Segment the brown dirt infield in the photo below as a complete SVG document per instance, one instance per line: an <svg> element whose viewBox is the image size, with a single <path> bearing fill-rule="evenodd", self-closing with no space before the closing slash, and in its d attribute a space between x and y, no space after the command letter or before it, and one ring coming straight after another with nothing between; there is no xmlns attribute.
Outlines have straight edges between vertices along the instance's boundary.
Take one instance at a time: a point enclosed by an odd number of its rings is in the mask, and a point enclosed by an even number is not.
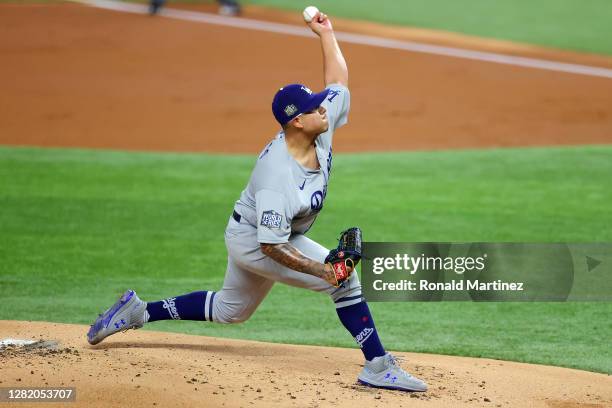
<svg viewBox="0 0 612 408"><path fill-rule="evenodd" d="M0 68L0 144L175 151L257 152L278 131L268 106L275 91L282 84L301 81L321 89L321 57L317 40L102 10L76 4L24 5L0 4L0 49L4 58ZM337 135L335 148L338 152L411 149L436 149L493 146L522 146L612 143L612 80L348 44L343 48L349 63L352 98L350 125ZM492 41L481 41L445 34L437 37L415 30L396 30L375 25L340 23L338 28L401 38L430 38L430 42L456 45L465 39L470 47L561 59L612 67L612 58L556 52ZM247 17L267 16L271 20L283 19L285 14L248 10Z"/></svg>
<svg viewBox="0 0 612 408"><path fill-rule="evenodd" d="M268 106L275 89L283 83L301 81L321 87L320 49L314 40L100 10L73 4L0 5L0 90L0 144L176 151L257 152L277 131ZM610 376L574 370L491 360L405 353L407 369L427 380L431 388L425 395L371 390L354 384L361 357L359 350L271 344L143 331L114 336L95 348L85 343L85 326L48 323L0 321L0 337L60 340L61 352L0 353L0 386L76 386L79 400L68 406L99 407L117 406L294 407L405 407L412 406L443 407L471 406L572 408L612 406L612 381ZM339 132L335 147L337 152L384 150L612 143L612 80L352 45L343 46L351 71L352 108L350 125ZM400 38L612 67L612 59L428 32L338 21L337 29ZM299 17L248 7L247 16L299 24ZM41 405L20 403L21 407Z"/></svg>
<svg viewBox="0 0 612 408"><path fill-rule="evenodd" d="M83 407L189 407L193 406L218 407L455 407L469 406L500 407L590 408L612 406L612 379L607 375L568 369L493 360L406 353L397 353L406 358L405 367L426 380L431 388L427 393L412 394L395 391L381 391L355 384L362 359L359 350L307 346L285 345L146 331L131 331L113 336L96 346L89 346L85 339L87 326L37 322L0 321L0 338L60 340L58 352L40 351L24 353L0 352L2 387L12 386L23 387L76 387L77 402L66 406Z"/></svg>

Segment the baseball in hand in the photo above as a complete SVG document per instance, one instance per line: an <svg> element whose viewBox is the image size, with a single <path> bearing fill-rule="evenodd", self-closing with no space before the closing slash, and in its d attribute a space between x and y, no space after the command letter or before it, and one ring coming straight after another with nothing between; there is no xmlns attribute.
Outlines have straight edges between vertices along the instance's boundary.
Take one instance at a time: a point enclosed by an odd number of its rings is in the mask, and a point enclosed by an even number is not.
<svg viewBox="0 0 612 408"><path fill-rule="evenodd" d="M310 23L319 11L317 7L313 6L309 6L304 9L303 13L303 17L305 21L305 22Z"/></svg>

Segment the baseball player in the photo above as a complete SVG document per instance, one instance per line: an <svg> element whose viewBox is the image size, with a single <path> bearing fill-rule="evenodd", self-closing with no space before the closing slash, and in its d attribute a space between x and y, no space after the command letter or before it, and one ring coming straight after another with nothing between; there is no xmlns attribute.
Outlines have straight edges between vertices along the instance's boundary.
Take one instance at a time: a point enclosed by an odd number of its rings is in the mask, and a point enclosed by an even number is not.
<svg viewBox="0 0 612 408"><path fill-rule="evenodd" d="M249 318L276 282L325 293L333 300L340 321L356 340L365 356L364 368L357 377L360 382L370 386L410 391L426 391L428 385L401 369L396 358L383 348L367 304L363 298L358 275L353 272L360 255L360 231L355 227L343 233L339 248L330 251L305 236L323 207L332 168L332 139L334 131L346 123L349 109L348 69L335 37L330 20L325 14L318 13L308 25L319 37L323 53L325 89L318 94L301 84L286 85L277 92L272 103L273 114L282 129L260 154L248 183L236 203L225 232L228 261L223 286L220 291L200 291L148 303L140 300L134 291L129 290L112 306L95 321L88 333L88 343L97 344L109 335L159 320L196 320L223 323L240 323Z"/></svg>

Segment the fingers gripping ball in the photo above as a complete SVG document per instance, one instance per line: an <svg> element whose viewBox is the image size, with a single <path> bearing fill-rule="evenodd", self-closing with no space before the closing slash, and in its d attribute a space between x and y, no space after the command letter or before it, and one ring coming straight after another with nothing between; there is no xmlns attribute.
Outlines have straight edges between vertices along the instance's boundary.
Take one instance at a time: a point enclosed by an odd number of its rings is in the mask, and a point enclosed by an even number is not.
<svg viewBox="0 0 612 408"><path fill-rule="evenodd" d="M361 258L361 249L362 235L361 230L357 227L352 227L342 232L339 239L338 247L330 251L325 260L325 262L330 264L335 275L338 285L348 279Z"/></svg>
<svg viewBox="0 0 612 408"><path fill-rule="evenodd" d="M303 13L303 17L305 21L305 22L310 23L314 18L319 11L317 7L313 6L309 6L304 9Z"/></svg>

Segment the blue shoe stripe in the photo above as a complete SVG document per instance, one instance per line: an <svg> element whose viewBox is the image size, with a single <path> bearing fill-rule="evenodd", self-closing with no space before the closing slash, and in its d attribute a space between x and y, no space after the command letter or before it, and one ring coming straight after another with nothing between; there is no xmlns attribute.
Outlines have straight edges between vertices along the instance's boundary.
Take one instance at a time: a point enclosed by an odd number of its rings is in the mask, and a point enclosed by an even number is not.
<svg viewBox="0 0 612 408"><path fill-rule="evenodd" d="M118 302L115 303L108 311L104 313L102 320L103 327L107 327L110 321L121 307L131 300L132 296L134 295L134 291L130 290L120 298ZM127 293L127 298L126 296Z"/></svg>

